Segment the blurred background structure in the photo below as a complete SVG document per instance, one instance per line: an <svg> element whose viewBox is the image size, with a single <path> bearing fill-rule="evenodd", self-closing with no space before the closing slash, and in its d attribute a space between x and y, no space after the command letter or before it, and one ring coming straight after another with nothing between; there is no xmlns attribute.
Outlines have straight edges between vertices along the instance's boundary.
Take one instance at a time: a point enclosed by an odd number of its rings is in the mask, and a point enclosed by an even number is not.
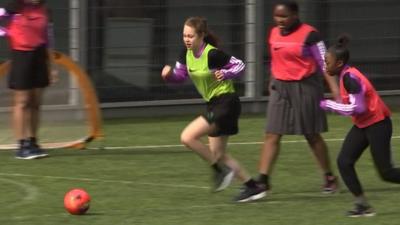
<svg viewBox="0 0 400 225"><path fill-rule="evenodd" d="M236 83L244 105L243 112L264 112L268 97L267 85L269 78L269 57L265 39L272 24L272 7L274 1L251 0L66 0L47 0L48 4L51 8L55 26L56 50L69 55L87 71L96 88L104 117L147 116L169 114L182 114L202 110L202 101L190 81L182 85L166 84L160 77L161 68L166 64L174 65L177 56L183 47L182 42L182 28L184 20L190 16L202 16L207 18L210 27L222 41L222 49L244 60L247 65L245 74ZM400 13L400 1L396 0L299 0L302 21L307 22L319 29L327 45L333 42L338 35L345 32L351 35L351 63L360 68L371 80L383 96L392 104L399 102L400 88ZM2 61L8 58L8 49L6 41L2 39L0 43L0 57ZM1 88L0 108L9 107L9 101L1 99L7 97ZM0 0L0 6L4 5L9 0Z"/></svg>

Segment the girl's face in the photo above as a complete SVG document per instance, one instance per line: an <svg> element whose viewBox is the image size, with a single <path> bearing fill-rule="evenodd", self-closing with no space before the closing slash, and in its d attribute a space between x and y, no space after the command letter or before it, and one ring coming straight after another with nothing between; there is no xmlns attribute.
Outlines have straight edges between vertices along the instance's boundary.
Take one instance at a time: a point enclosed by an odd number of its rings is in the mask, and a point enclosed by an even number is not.
<svg viewBox="0 0 400 225"><path fill-rule="evenodd" d="M198 35L193 27L187 26L189 25L184 25L183 34L183 41L187 49L190 49L194 51L197 51L203 43L203 36L205 35Z"/></svg>
<svg viewBox="0 0 400 225"><path fill-rule="evenodd" d="M335 55L330 52L327 52L325 55L325 59L326 71L329 75L333 76L335 75L339 75L343 66L343 61L339 60L337 60Z"/></svg>
<svg viewBox="0 0 400 225"><path fill-rule="evenodd" d="M285 30L289 28L291 26L298 20L298 16L297 13L292 12L284 5L276 5L273 12L273 18L275 22L275 23L281 30Z"/></svg>

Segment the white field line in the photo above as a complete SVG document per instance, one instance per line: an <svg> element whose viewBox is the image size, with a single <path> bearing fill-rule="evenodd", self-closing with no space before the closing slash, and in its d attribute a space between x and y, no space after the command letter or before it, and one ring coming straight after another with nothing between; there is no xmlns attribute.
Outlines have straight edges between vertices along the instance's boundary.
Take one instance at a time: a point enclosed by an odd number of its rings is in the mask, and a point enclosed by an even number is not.
<svg viewBox="0 0 400 225"><path fill-rule="evenodd" d="M128 184L139 185L158 186L174 188L181 188L204 189L210 189L210 187L192 185L178 184L174 184L156 183L135 181L123 180L112 180L89 178L72 177L54 176L47 176L27 174L13 173L1 173L0 171L0 176L7 177L29 177L38 178L53 179L68 180L81 181L94 182L113 183ZM179 147L183 147L183 145L146 145L144 146L132 146L110 147L104 147L107 149L132 149L153 148L164 148ZM247 145L262 144L262 142L233 142L229 145ZM282 141L282 143L296 143L305 142L305 140L292 140L288 141ZM343 141L343 139L325 139L325 141L330 142L339 141ZM392 139L399 139L400 136L393 136ZM21 186L21 184L18 185Z"/></svg>
<svg viewBox="0 0 400 225"><path fill-rule="evenodd" d="M0 176L7 177L20 177L41 178L57 180L68 180L81 181L92 182L113 183L154 186L162 187L177 188L204 189L209 189L210 187L192 185L172 184L158 183L142 182L123 180L111 180L88 178L71 177L53 176L45 176L28 174L12 173L0 173ZM23 200L31 201L35 199L37 194L37 191L35 187L27 186L23 183L14 181L4 178L0 178L0 180L7 183L11 183L23 189L27 192ZM103 149L132 149L155 148L162 148L183 147L183 145L148 145L144 146L135 146L113 147L106 147ZM219 204L215 205L197 205L189 206L189 208L196 209L216 207L232 207L232 204ZM250 145L261 144L264 142L232 142L228 145ZM291 193L292 195L307 196L317 196L316 193ZM12 218L15 220L23 220L31 218L35 218L35 216L19 216ZM302 143L306 140L290 140L288 141L282 141L282 143ZM39 217L43 217L64 216L61 214L40 215ZM262 203L276 204L276 203L280 204L280 201L263 201ZM328 142L343 141L343 139L324 139ZM393 136L392 139L399 139L400 136ZM273 195L281 195L276 193ZM66 214L63 215L67 216Z"/></svg>
<svg viewBox="0 0 400 225"><path fill-rule="evenodd" d="M98 150L99 149L111 150L126 149L147 149L168 148L175 148L184 147L186 146L179 144L175 144L177 145L143 145L123 146L109 146L89 148L88 149ZM263 142L229 142L228 145L259 145L263 144ZM306 142L305 138L304 140L289 140L283 141L280 143L306 143ZM345 139L341 138L332 138L330 139L323 139L327 142L333 142L342 141ZM393 136L392 139L399 139L400 137L400 136Z"/></svg>
<svg viewBox="0 0 400 225"><path fill-rule="evenodd" d="M25 177L40 178L51 179L68 180L79 181L94 182L113 183L128 184L139 185L158 186L174 188L181 188L202 189L210 189L210 187L192 185L176 184L155 183L134 181L124 180L112 180L89 178L72 177L54 176L47 176L27 174L13 173L1 173L0 171L0 176L5 177ZM144 145L142 146L132 146L110 147L105 147L102 149L131 149L162 148L185 147L182 145ZM262 142L231 142L230 145L249 145L262 144ZM296 143L305 142L305 140L292 140L288 141L282 141L282 143ZM344 139L324 139L328 142L337 141L341 141ZM395 138L400 138L400 136L396 136Z"/></svg>
<svg viewBox="0 0 400 225"><path fill-rule="evenodd" d="M77 181L88 182L111 183L127 184L128 185L132 184L132 185L155 186L159 187L178 188L201 189L207 189L211 190L209 186L188 185L182 184L171 184L159 183L143 182L124 180L109 180L103 179L72 177L55 176L39 175L28 174L14 173L0 173L0 177L13 177L13 178L17 177L38 178L44 179L61 180L66 180ZM297 193L290 193L290 195L309 196L318 196L323 197L330 196L332 195L326 194L321 194L318 192L312 193L306 192L302 193L301 192ZM11 183L9 179L0 178L0 179ZM284 193L271 193L274 195L281 195ZM18 186L23 186L22 183L18 183ZM32 188L27 188L23 188L32 190ZM233 184L232 187L236 187ZM36 198L36 193L34 195Z"/></svg>
<svg viewBox="0 0 400 225"><path fill-rule="evenodd" d="M35 200L37 198L39 191L37 187L23 182L17 181L15 179L3 178L0 177L0 183L8 183L13 185L17 187L17 189L19 189L23 191L24 193L19 201L11 203L8 203L7 206L8 208L12 207L16 207L24 204L27 202L31 202Z"/></svg>

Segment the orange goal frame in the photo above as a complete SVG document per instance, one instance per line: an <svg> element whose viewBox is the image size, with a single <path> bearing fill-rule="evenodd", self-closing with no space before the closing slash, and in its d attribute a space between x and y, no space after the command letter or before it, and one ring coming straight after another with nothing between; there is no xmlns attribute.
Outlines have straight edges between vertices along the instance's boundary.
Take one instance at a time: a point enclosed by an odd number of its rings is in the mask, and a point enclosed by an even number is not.
<svg viewBox="0 0 400 225"><path fill-rule="evenodd" d="M66 142L50 143L41 143L41 147L45 149L72 148L80 149L84 149L89 142L96 139L101 138L104 136L102 131L101 114L97 97L96 92L90 80L88 75L68 56L60 52L56 51L49 51L50 59L52 63L62 67L69 71L69 74L75 77L80 90L83 96L88 125L89 127L87 136L80 139ZM10 66L10 59L0 64L0 78L6 75L9 70ZM17 145L13 144L9 144L5 145L0 145L0 149L15 149Z"/></svg>

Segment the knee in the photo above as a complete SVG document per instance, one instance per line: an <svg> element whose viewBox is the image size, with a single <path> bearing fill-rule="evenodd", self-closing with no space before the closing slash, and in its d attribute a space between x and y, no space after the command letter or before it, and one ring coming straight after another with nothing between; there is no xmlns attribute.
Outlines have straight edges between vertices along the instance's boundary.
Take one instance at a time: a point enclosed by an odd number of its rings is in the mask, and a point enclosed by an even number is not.
<svg viewBox="0 0 400 225"><path fill-rule="evenodd" d="M180 142L187 147L191 145L189 144L192 143L195 139L195 138L183 132L180 137Z"/></svg>
<svg viewBox="0 0 400 225"><path fill-rule="evenodd" d="M33 100L29 102L29 106L31 109L38 110L40 107L40 101L34 100Z"/></svg>
<svg viewBox="0 0 400 225"><path fill-rule="evenodd" d="M217 151L213 152L213 154L216 160L217 159L219 161L224 162L228 161L228 155L227 157L226 153L220 151Z"/></svg>
<svg viewBox="0 0 400 225"><path fill-rule="evenodd" d="M270 133L266 133L264 139L264 143L277 144L279 144L280 143L281 135L274 134Z"/></svg>
<svg viewBox="0 0 400 225"><path fill-rule="evenodd" d="M304 135L305 138L309 144L310 145L314 145L318 143L324 143L322 137L318 134L308 134Z"/></svg>
<svg viewBox="0 0 400 225"><path fill-rule="evenodd" d="M19 101L15 101L14 106L15 108L22 109L26 109L30 107L30 105L29 101L25 100L17 100Z"/></svg>
<svg viewBox="0 0 400 225"><path fill-rule="evenodd" d="M39 111L40 109L40 104L33 104L29 106L31 107L30 108L33 110Z"/></svg>
<svg viewBox="0 0 400 225"><path fill-rule="evenodd" d="M339 155L339 158L338 156L336 163L337 161L337 165L340 170L347 169L345 168L350 168L354 167L355 162L345 157Z"/></svg>
<svg viewBox="0 0 400 225"><path fill-rule="evenodd" d="M395 169L386 169L384 170L379 170L379 172L381 179L387 182L389 182L400 183L400 171Z"/></svg>

